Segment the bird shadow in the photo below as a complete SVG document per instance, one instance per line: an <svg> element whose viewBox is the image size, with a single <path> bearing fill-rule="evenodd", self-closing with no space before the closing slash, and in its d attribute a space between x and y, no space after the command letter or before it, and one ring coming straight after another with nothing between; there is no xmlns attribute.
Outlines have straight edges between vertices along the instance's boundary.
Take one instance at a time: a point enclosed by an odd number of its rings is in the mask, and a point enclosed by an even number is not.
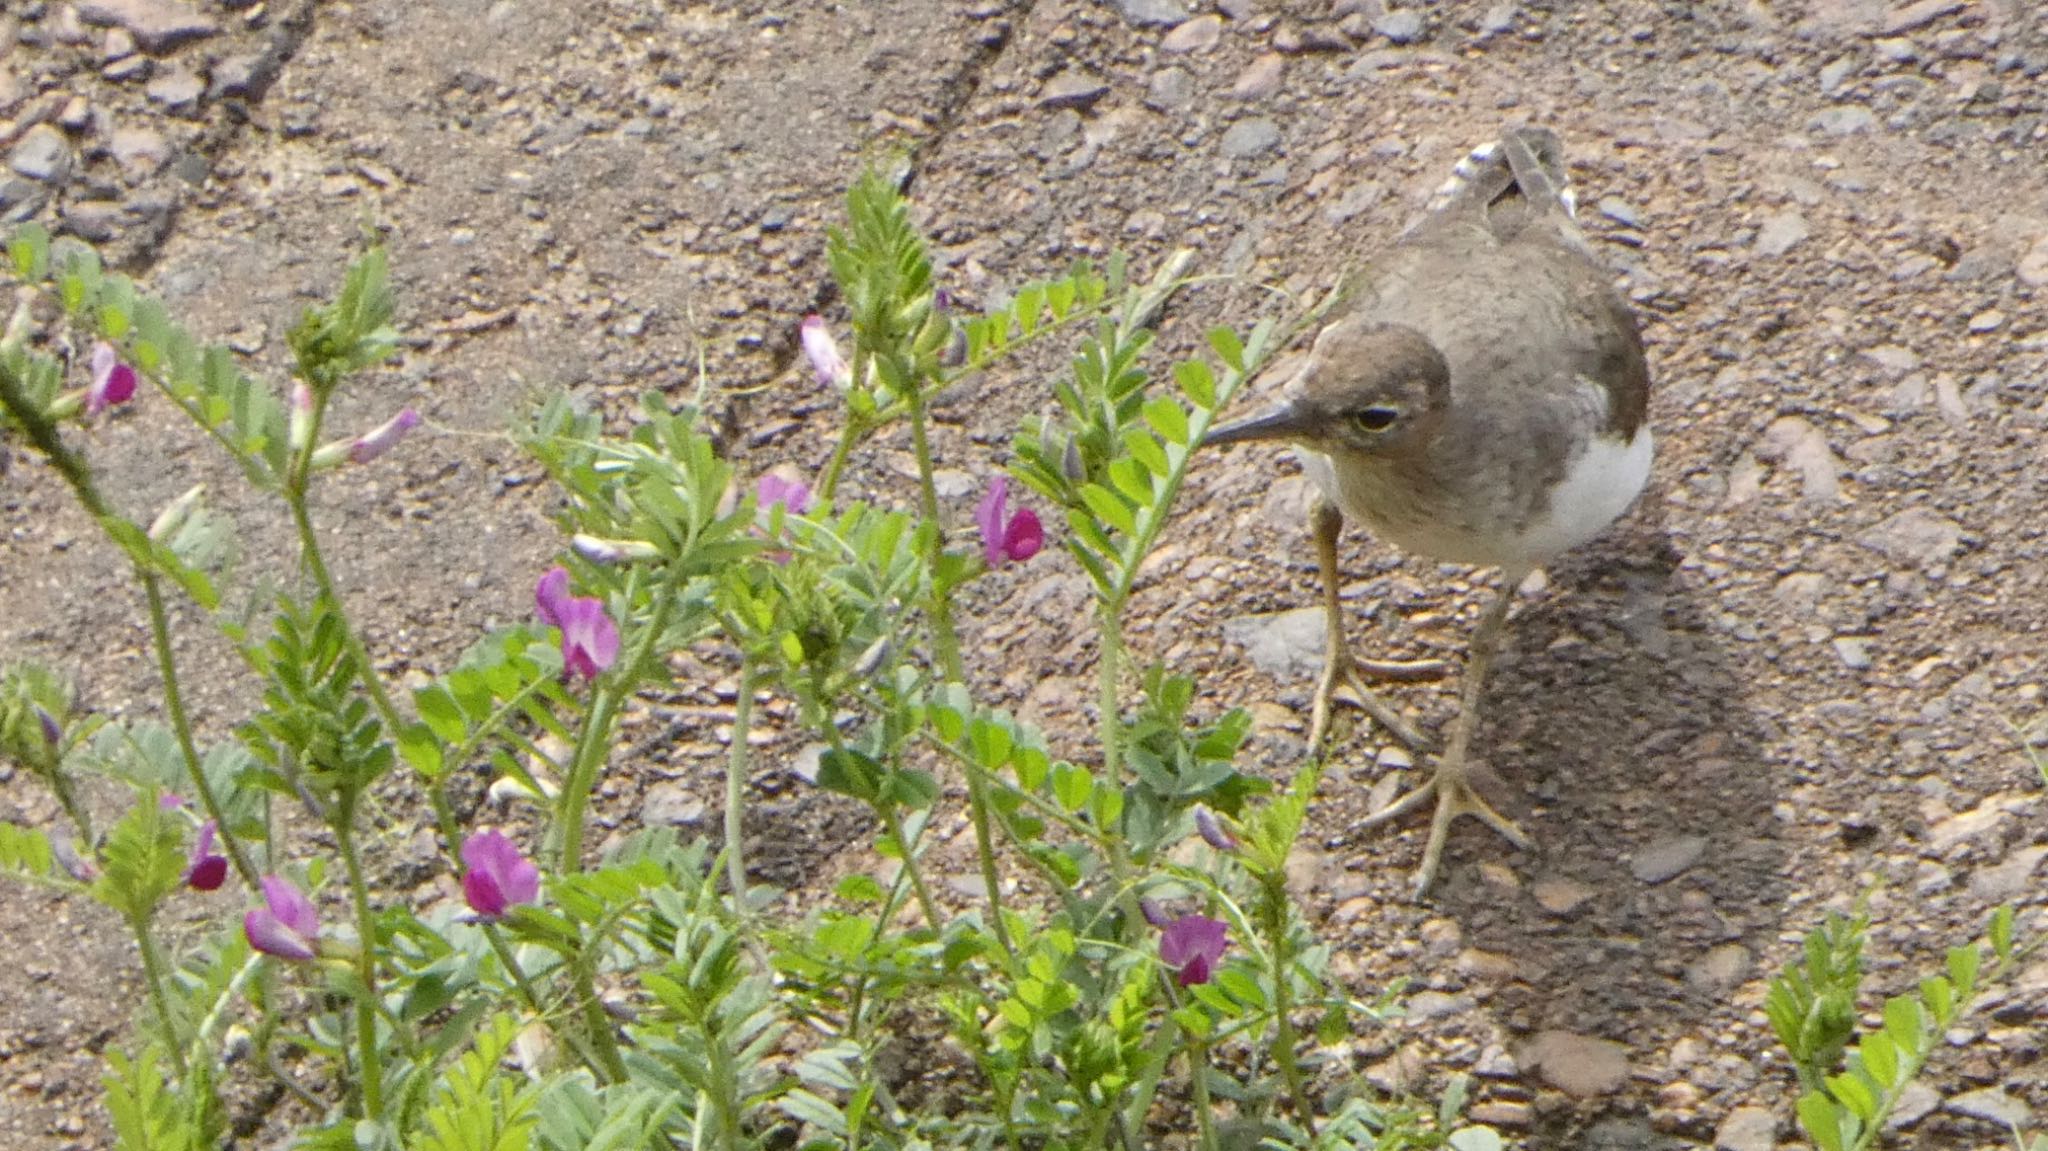
<svg viewBox="0 0 2048 1151"><path fill-rule="evenodd" d="M1636 1063L1657 1062L1750 981L1781 928L1787 853L1773 809L1780 797L1760 737L1703 580L1683 566L1654 510L1639 509L1601 540L1553 566L1549 593L1515 617L1484 693L1474 757L1505 785L1491 789L1539 844L1510 870L1480 863L1503 858L1505 845L1475 821L1460 821L1448 847L1436 906L1460 925L1464 947L1504 959L1489 1010L1513 1034L1561 1031L1623 1043Z"/></svg>

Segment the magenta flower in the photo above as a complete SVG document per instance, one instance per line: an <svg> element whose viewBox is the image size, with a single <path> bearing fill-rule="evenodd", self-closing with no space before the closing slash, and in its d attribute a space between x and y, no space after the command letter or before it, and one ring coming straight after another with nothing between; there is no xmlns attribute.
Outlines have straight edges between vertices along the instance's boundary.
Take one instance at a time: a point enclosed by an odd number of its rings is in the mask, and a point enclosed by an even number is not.
<svg viewBox="0 0 2048 1151"><path fill-rule="evenodd" d="M276 875L268 875L261 880L267 906L250 910L245 917L245 934L251 946L263 953L290 960L308 960L316 957L318 944L317 913L311 901L288 880Z"/></svg>
<svg viewBox="0 0 2048 1151"><path fill-rule="evenodd" d="M419 425L421 418L415 410L409 407L403 409L385 423L356 439L351 445L348 453L350 461L357 464L366 464L384 454L399 443L409 431Z"/></svg>
<svg viewBox="0 0 2048 1151"><path fill-rule="evenodd" d="M853 373L851 368L841 355L835 341L819 315L806 315L800 327L802 348L820 383L842 391L850 387Z"/></svg>
<svg viewBox="0 0 2048 1151"><path fill-rule="evenodd" d="M217 830L215 821L209 820L201 824L183 879L186 885L197 891L214 891L224 883L228 868L228 859L212 851Z"/></svg>
<svg viewBox="0 0 2048 1151"><path fill-rule="evenodd" d="M513 905L536 901L539 891L539 873L535 865L524 857L510 839L494 829L466 838L460 853L467 870L462 880L466 901L482 920L497 921Z"/></svg>
<svg viewBox="0 0 2048 1151"><path fill-rule="evenodd" d="M602 600L568 595L569 574L565 568L557 567L542 576L536 587L536 604L539 617L546 624L560 629L562 654L566 671L589 680L610 667L616 657L620 641L618 630L606 614Z"/></svg>
<svg viewBox="0 0 2048 1151"><path fill-rule="evenodd" d="M774 504L781 503L789 514L802 515L808 512L814 504L814 497L808 486L800 480L770 472L761 476L757 482L757 507L764 511Z"/></svg>
<svg viewBox="0 0 2048 1151"><path fill-rule="evenodd" d="M87 394L87 415L95 415L109 407L128 401L136 391L137 377L134 369L121 360L117 351L110 343L102 341L96 345L91 359L92 381Z"/></svg>
<svg viewBox="0 0 2048 1151"><path fill-rule="evenodd" d="M1163 923L1159 952L1161 961L1176 971L1176 979L1180 986L1187 987L1208 982L1227 945L1227 923L1198 914L1191 914Z"/></svg>
<svg viewBox="0 0 2048 1151"><path fill-rule="evenodd" d="M989 569L999 568L1009 561L1024 561L1036 554L1043 544L1043 528L1037 515L1028 508L1021 508L1012 516L1007 514L1007 476L999 475L991 482L988 492L978 505L975 517L981 533L985 558Z"/></svg>

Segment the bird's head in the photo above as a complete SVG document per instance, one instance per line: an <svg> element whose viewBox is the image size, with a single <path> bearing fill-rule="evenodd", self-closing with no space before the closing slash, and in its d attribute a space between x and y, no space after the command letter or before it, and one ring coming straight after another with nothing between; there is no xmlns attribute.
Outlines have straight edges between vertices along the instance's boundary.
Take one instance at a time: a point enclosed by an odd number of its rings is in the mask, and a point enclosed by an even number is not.
<svg viewBox="0 0 2048 1151"><path fill-rule="evenodd" d="M1203 442L1216 445L1255 440L1285 440L1329 456L1382 456L1398 454L1421 443L1440 421L1449 396L1448 364L1430 341L1411 328L1342 320L1321 332L1280 403L1259 415L1212 429Z"/></svg>

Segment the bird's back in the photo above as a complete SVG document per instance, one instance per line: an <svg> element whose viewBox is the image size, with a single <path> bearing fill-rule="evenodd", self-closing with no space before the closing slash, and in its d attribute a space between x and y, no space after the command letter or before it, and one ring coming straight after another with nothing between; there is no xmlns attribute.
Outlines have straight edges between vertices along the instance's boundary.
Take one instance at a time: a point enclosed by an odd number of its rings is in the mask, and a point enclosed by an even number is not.
<svg viewBox="0 0 2048 1151"><path fill-rule="evenodd" d="M1647 367L1635 320L1577 228L1556 140L1545 130L1523 129L1472 154L1422 217L1354 284L1351 310L1370 322L1410 327L1434 343L1449 368L1453 414L1431 445L1432 476L1398 497L1386 491L1339 501L1402 547L1447 560L1531 567L1597 533L1630 503L1648 474Z"/></svg>

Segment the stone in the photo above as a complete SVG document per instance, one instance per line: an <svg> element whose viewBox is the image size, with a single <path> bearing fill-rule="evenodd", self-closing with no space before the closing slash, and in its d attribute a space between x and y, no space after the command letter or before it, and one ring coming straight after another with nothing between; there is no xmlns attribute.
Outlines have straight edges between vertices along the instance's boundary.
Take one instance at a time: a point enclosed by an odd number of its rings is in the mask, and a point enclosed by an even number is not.
<svg viewBox="0 0 2048 1151"><path fill-rule="evenodd" d="M213 98L229 97L258 98L276 77L276 57L267 53L250 53L226 57L216 62L210 70L209 96Z"/></svg>
<svg viewBox="0 0 2048 1151"><path fill-rule="evenodd" d="M2032 287L2048 286L2048 236L2043 236L2035 242L2017 263L2015 271L2018 278L2024 283Z"/></svg>
<svg viewBox="0 0 2048 1151"><path fill-rule="evenodd" d="M1090 107L1109 91L1108 85L1097 77L1077 71L1064 71L1047 81L1038 102L1044 107L1083 109Z"/></svg>
<svg viewBox="0 0 2048 1151"><path fill-rule="evenodd" d="M1875 345L1861 352L1861 357L1877 365L1892 377L1902 376L1917 369L1921 362L1919 355L1911 349L1896 344Z"/></svg>
<svg viewBox="0 0 2048 1151"><path fill-rule="evenodd" d="M1727 992L1740 984L1750 969L1750 953L1743 944L1730 942L1711 948L1687 969L1686 976L1689 983L1696 987L1719 994Z"/></svg>
<svg viewBox="0 0 2048 1151"><path fill-rule="evenodd" d="M1879 34L1886 37L1894 37L1923 28L1941 18L1959 11L1965 7L1963 0L1919 0L1892 10L1886 14L1880 25Z"/></svg>
<svg viewBox="0 0 2048 1151"><path fill-rule="evenodd" d="M1543 877L1531 884L1530 892L1544 912L1556 916L1567 916L1585 904L1596 892L1590 887L1567 878L1557 877Z"/></svg>
<svg viewBox="0 0 2048 1151"><path fill-rule="evenodd" d="M1534 1067L1546 1083L1573 1096L1585 1098L1611 1094L1627 1081L1629 1070L1626 1048L1620 1043L1560 1030L1538 1032L1516 1057L1524 1068Z"/></svg>
<svg viewBox="0 0 2048 1151"><path fill-rule="evenodd" d="M2044 857L2048 857L2048 846L2034 845L2015 850L2004 862L1977 872L1970 877L1969 888L1971 895L1987 905L1995 905L2019 898L2026 893Z"/></svg>
<svg viewBox="0 0 2048 1151"><path fill-rule="evenodd" d="M1186 20L1189 14L1185 6L1178 0L1113 0L1113 5L1126 21L1137 26L1154 26L1173 27Z"/></svg>
<svg viewBox="0 0 2048 1151"><path fill-rule="evenodd" d="M197 75L186 69L179 67L152 78L145 87L145 93L150 101L164 106L174 112L190 112L195 110L205 92L205 85Z"/></svg>
<svg viewBox="0 0 2048 1151"><path fill-rule="evenodd" d="M1867 638L1843 636L1832 639L1832 645L1838 657L1846 668L1857 671L1868 670L1872 665Z"/></svg>
<svg viewBox="0 0 2048 1151"><path fill-rule="evenodd" d="M1885 1125L1887 1130L1898 1130L1912 1127L1941 1104L1941 1095L1934 1087L1916 1079L1903 1089L1895 1106Z"/></svg>
<svg viewBox="0 0 2048 1151"><path fill-rule="evenodd" d="M1813 128L1829 136L1846 136L1869 130L1875 124L1875 117L1870 109L1857 105L1838 105L1826 109L1812 117L1808 124Z"/></svg>
<svg viewBox="0 0 2048 1151"><path fill-rule="evenodd" d="M693 826L702 822L707 814L707 805L701 800L696 798L681 783L666 780L649 788L643 801L640 816L642 825L650 828L668 826Z"/></svg>
<svg viewBox="0 0 2048 1151"><path fill-rule="evenodd" d="M1277 680L1286 680L1316 675L1320 671L1327 631L1325 613L1321 607L1308 607L1281 612L1248 615L1226 620L1221 627L1225 640L1243 648L1260 671Z"/></svg>
<svg viewBox="0 0 2048 1151"><path fill-rule="evenodd" d="M1946 1109L1955 1113L1991 1122L2004 1129L2025 1128L2031 1121L2031 1110L2025 1102L2010 1095L2002 1088L1990 1087L1957 1095L1947 1100Z"/></svg>
<svg viewBox="0 0 2048 1151"><path fill-rule="evenodd" d="M1156 73L1150 81L1144 102L1149 107L1162 112L1184 110L1194 102L1195 97L1193 76L1185 70L1177 67L1168 67Z"/></svg>
<svg viewBox="0 0 2048 1151"><path fill-rule="evenodd" d="M1661 839L1634 854L1630 862L1630 870L1640 882L1653 885L1665 882L1692 867L1703 855L1707 845L1706 837L1698 835L1681 835Z"/></svg>
<svg viewBox="0 0 2048 1151"><path fill-rule="evenodd" d="M1962 527L1956 521L1925 508L1912 508L1895 514L1860 536L1859 542L1897 563L1933 566L1947 562L1961 547Z"/></svg>
<svg viewBox="0 0 2048 1151"><path fill-rule="evenodd" d="M1633 207L1617 197L1608 196L1600 199L1596 207L1601 215L1629 228L1641 230L1642 225L1641 217Z"/></svg>
<svg viewBox="0 0 2048 1151"><path fill-rule="evenodd" d="M123 212L123 205L116 201L77 201L65 206L60 215L60 224L63 230L91 243L104 243L116 237Z"/></svg>
<svg viewBox="0 0 2048 1151"><path fill-rule="evenodd" d="M79 17L89 24L120 27L130 33L144 51L159 55L187 43L212 36L218 32L218 24L211 18L175 0L81 0L78 6Z"/></svg>
<svg viewBox="0 0 2048 1151"><path fill-rule="evenodd" d="M69 174L73 158L69 142L60 130L48 124L39 124L25 132L9 154L9 165L13 171L32 180L61 183Z"/></svg>
<svg viewBox="0 0 2048 1151"><path fill-rule="evenodd" d="M161 133L147 128L123 127L114 130L109 140L109 151L128 179L138 181L154 175L170 161L172 152L169 143Z"/></svg>
<svg viewBox="0 0 2048 1151"><path fill-rule="evenodd" d="M1497 3L1488 8L1481 17L1478 27L1479 34L1483 37L1493 37L1512 32L1519 9L1517 3L1508 0L1508 2Z"/></svg>
<svg viewBox="0 0 2048 1151"><path fill-rule="evenodd" d="M1804 216L1796 210L1788 210L1768 215L1759 228L1752 246L1758 254L1767 258L1776 258L1784 255L1808 237L1811 230Z"/></svg>
<svg viewBox="0 0 2048 1151"><path fill-rule="evenodd" d="M1777 1120L1769 1110L1760 1107L1746 1106L1736 1108L1729 1113L1716 1130L1714 1146L1717 1151L1775 1151Z"/></svg>
<svg viewBox="0 0 2048 1151"><path fill-rule="evenodd" d="M1832 503L1839 495L1839 464L1823 433L1803 416L1785 416L1775 420L1766 431L1757 453L1764 458L1777 461L1798 472L1801 478L1802 500L1812 503Z"/></svg>
<svg viewBox="0 0 2048 1151"><path fill-rule="evenodd" d="M1261 117L1237 122L1224 133L1220 147L1223 156L1230 159L1247 159L1269 151L1278 145L1281 139L1279 128L1273 120Z"/></svg>
<svg viewBox="0 0 2048 1151"><path fill-rule="evenodd" d="M1214 14L1209 14L1185 22L1175 27L1161 39L1160 48L1163 53L1181 54L1204 52L1214 47L1220 40L1223 24L1222 18Z"/></svg>
<svg viewBox="0 0 2048 1151"><path fill-rule="evenodd" d="M1988 309L1971 316L1967 325L1969 331L1975 334L1987 334L1996 330L2003 326L2006 320L2005 314L1997 309Z"/></svg>
<svg viewBox="0 0 2048 1151"><path fill-rule="evenodd" d="M1421 13L1412 9L1404 9L1387 13L1372 22L1373 31L1395 44L1406 45L1421 39L1425 31L1425 23Z"/></svg>
<svg viewBox="0 0 2048 1151"><path fill-rule="evenodd" d="M1233 83L1229 93L1234 98L1245 100L1262 100L1270 97L1279 91L1284 75L1286 60L1280 53L1267 53L1260 56L1244 69Z"/></svg>

